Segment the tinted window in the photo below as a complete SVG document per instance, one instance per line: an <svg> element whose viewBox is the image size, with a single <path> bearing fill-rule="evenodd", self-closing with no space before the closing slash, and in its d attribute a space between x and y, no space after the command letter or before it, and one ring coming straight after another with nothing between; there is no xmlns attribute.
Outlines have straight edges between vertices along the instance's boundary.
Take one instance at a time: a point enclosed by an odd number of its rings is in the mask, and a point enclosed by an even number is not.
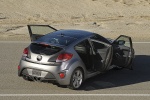
<svg viewBox="0 0 150 100"><path fill-rule="evenodd" d="M110 42L108 40L101 36L97 34L94 34L96 35L90 38L93 39L104 42L110 44Z"/></svg>
<svg viewBox="0 0 150 100"><path fill-rule="evenodd" d="M63 49L58 47L53 46L49 46L40 44L33 43L30 45L30 49L33 53L47 55L51 55L56 53L60 51L61 50Z"/></svg>
<svg viewBox="0 0 150 100"><path fill-rule="evenodd" d="M96 42L93 41L92 43L93 43L95 49L103 49L107 47L103 44Z"/></svg>
<svg viewBox="0 0 150 100"><path fill-rule="evenodd" d="M55 29L47 25L30 25L30 27L33 35L34 34L43 35L56 31Z"/></svg>
<svg viewBox="0 0 150 100"><path fill-rule="evenodd" d="M75 46L75 49L76 51L82 53L80 52L84 53L88 53L86 52L90 50L87 50L91 47L88 40L85 40L81 42Z"/></svg>
<svg viewBox="0 0 150 100"><path fill-rule="evenodd" d="M44 42L52 44L57 44L55 45L59 44L57 45L62 45L66 46L77 40L78 39L76 39L72 37L67 36L55 35L47 35L45 36L44 36L38 39L37 41L40 42Z"/></svg>
<svg viewBox="0 0 150 100"><path fill-rule="evenodd" d="M124 46L129 47L131 47L129 38L125 37L121 36L123 37L118 38L117 41L121 40L125 41L125 42Z"/></svg>

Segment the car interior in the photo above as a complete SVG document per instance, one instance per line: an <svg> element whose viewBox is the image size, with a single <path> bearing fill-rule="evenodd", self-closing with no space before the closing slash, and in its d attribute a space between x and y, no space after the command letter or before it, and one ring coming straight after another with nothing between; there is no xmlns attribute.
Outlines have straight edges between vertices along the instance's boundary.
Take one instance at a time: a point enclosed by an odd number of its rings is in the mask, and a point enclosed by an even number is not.
<svg viewBox="0 0 150 100"><path fill-rule="evenodd" d="M106 68L105 63L106 59L108 55L109 49L106 45L103 44L98 42L92 41L92 42L94 49L95 53L96 53L93 58L95 59L93 60L97 62L93 62L95 63L95 66L96 70L103 71L105 71Z"/></svg>
<svg viewBox="0 0 150 100"><path fill-rule="evenodd" d="M95 54L93 54L92 49L90 45L88 40L86 40L76 45L75 48L76 51L82 60L85 65L87 69L87 70L91 72L91 71L95 71L100 70L100 71L104 70L104 65L103 65L108 53L108 47L107 47L103 44L95 42L92 42L94 47L94 50Z"/></svg>
<svg viewBox="0 0 150 100"><path fill-rule="evenodd" d="M124 67L122 66L126 66L128 59L129 54L130 52L130 48L124 45L122 45L114 44L113 46L114 50L114 54L113 59L114 57L113 62L113 64L119 66Z"/></svg>
<svg viewBox="0 0 150 100"><path fill-rule="evenodd" d="M89 43L88 40L86 40L76 45L75 48L76 51L82 60L86 67L88 71L92 70L93 65L92 61L93 63L92 55L92 51Z"/></svg>

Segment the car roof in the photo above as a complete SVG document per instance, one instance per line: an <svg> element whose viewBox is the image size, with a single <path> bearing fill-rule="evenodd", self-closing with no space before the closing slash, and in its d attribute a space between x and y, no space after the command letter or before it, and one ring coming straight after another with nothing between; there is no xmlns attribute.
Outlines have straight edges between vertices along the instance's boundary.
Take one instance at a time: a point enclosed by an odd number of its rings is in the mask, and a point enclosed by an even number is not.
<svg viewBox="0 0 150 100"><path fill-rule="evenodd" d="M93 33L91 32L80 30L60 30L47 34L47 36L56 35L62 35L67 36L78 39L81 38L87 37L93 35Z"/></svg>

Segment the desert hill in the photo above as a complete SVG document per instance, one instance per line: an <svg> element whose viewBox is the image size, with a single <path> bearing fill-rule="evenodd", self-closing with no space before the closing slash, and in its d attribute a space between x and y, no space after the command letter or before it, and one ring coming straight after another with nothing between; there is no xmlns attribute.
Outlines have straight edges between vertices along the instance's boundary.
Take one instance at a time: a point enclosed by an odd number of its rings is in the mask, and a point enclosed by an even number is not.
<svg viewBox="0 0 150 100"><path fill-rule="evenodd" d="M26 34L27 30L26 25L29 24L50 24L55 27L59 29L65 29L72 28L86 30L99 33L105 36L111 37L115 37L121 34L124 34L132 36L135 41L136 41L138 37L139 42L144 40L149 41L150 33L150 0L0 0L0 32L1 36L0 37L2 40L5 39L14 37L14 39L17 35L21 36L22 34Z"/></svg>

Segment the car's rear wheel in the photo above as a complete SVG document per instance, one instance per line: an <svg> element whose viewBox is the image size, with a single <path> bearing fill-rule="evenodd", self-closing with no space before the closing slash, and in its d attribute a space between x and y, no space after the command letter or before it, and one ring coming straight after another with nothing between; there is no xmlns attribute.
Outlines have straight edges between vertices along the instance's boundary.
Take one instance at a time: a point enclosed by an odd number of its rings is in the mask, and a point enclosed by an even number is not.
<svg viewBox="0 0 150 100"><path fill-rule="evenodd" d="M23 75L23 79L29 81L33 81L33 79L27 76Z"/></svg>
<svg viewBox="0 0 150 100"><path fill-rule="evenodd" d="M71 89L77 89L82 85L83 79L83 72L80 68L76 68L78 69L75 69L71 77L70 84L68 87Z"/></svg>

